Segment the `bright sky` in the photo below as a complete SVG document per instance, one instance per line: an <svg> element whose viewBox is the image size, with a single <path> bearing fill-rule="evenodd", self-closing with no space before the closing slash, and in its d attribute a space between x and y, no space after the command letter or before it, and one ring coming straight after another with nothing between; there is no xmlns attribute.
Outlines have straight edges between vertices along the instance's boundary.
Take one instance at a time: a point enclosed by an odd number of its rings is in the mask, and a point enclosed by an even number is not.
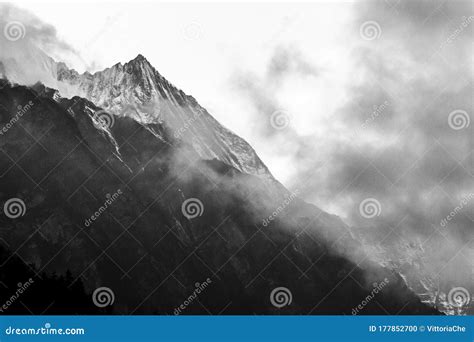
<svg viewBox="0 0 474 342"><path fill-rule="evenodd" d="M410 241L415 241L420 234L431 245L423 246L428 255L424 260L433 260L433 269L445 269L445 261L457 254L472 237L473 200L446 230L451 243L447 243L444 234L430 240L424 237L440 229L439 222L454 209L473 188L472 177L474 122L472 96L473 77L472 48L474 20L472 1L414 0L390 1L358 1L356 6L348 2L278 3L203 4L143 2L115 3L86 0L76 4L63 1L55 3L21 2L18 6L28 9L42 20L56 27L58 36L75 48L83 58L69 64L79 71L98 70L129 60L141 53L172 83L194 97L218 120L250 143L278 180L310 202L328 212L338 214L353 226L398 227L410 232ZM360 204L367 199L376 199L382 214L371 220L361 215ZM270 114L276 110L286 113L291 120L282 131L269 125ZM464 268L446 267L447 278L464 277L469 273Z"/></svg>
<svg viewBox="0 0 474 342"><path fill-rule="evenodd" d="M232 82L236 73L254 74L262 78L276 49L279 45L299 52L317 68L321 68L321 77L312 79L298 78L285 80L285 89L279 92L280 103L288 113L293 113L291 125L300 134L322 134L322 120L340 105L344 97L344 82L350 66L350 38L345 34L352 8L350 3L320 2L295 6L291 3L242 3L237 4L225 3L180 3L134 2L122 3L100 2L85 6L84 3L64 2L49 3L29 1L18 5L29 10L46 22L56 27L58 36L73 46L82 56L84 63L73 63L73 67L82 72L87 64L91 71L101 70L118 62L126 62L141 53L172 83L197 99L215 117L224 125L249 141L277 178L285 184L295 173L287 158L278 151L278 146L269 146L261 137L261 132L255 127L256 113L235 89Z"/></svg>

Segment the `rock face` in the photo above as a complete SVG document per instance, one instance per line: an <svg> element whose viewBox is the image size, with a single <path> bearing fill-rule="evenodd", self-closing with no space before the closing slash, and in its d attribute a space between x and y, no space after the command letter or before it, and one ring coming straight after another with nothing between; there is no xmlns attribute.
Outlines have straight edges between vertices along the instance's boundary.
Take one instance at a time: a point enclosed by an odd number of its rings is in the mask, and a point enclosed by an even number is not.
<svg viewBox="0 0 474 342"><path fill-rule="evenodd" d="M199 155L205 159L218 159L246 173L263 176L272 182L276 182L265 165L247 142L221 125L191 96L178 89L169 82L141 55L123 65L119 63L100 72L80 74L70 69L63 63L55 61L40 50L30 46L27 51L22 51L3 61L5 65L5 75L10 81L21 84L30 85L39 81L48 86L58 90L63 97L70 98L77 96L87 99L115 116L126 116L145 124L164 123L175 137L193 146Z"/></svg>
<svg viewBox="0 0 474 342"><path fill-rule="evenodd" d="M57 69L57 78L65 96L69 97L78 96L85 98L114 115L130 117L136 121L145 124L155 124L164 123L170 130L175 138L179 139L193 146L197 153L204 159L217 159L245 173L256 175L262 175L270 179L274 180L267 168L248 143L221 125L192 97L187 95L167 81L142 55L138 55L135 59L123 65L119 63L93 75L86 73L80 75L76 72L67 68L63 63L59 63Z"/></svg>
<svg viewBox="0 0 474 342"><path fill-rule="evenodd" d="M399 275L368 261L345 225L340 219L300 200L276 182L248 144L220 126L203 110L203 127L188 129L194 137L216 128L210 139L217 143L204 152L176 134L176 129L164 123L173 113L183 121L200 108L194 100L171 87L140 58L123 66L116 66L103 72L102 76L80 76L65 69L57 75L83 90L83 95L119 112L132 95L142 99L136 106L146 105L151 98L167 99L157 116L139 109L131 114L114 115L111 122L100 118L108 113L90 100L76 96L69 99L60 97L56 91L39 84L30 87L13 85L3 80L0 89L0 114L2 130L0 136L0 202L5 203L13 197L25 202L24 214L15 218L0 215L2 250L0 263L3 283L10 285L25 281L26 274L31 274L37 284L53 283L61 295L59 299L50 294L51 302L38 300L38 296L23 297L23 305L35 313L93 313L140 314L355 314L437 314L408 289ZM109 99L113 90L108 77L117 77L115 84L128 84L127 77L135 77L139 66L142 74L151 76L142 82L149 91L120 93L117 103ZM101 310L93 305L92 294L98 287L109 287L114 293L114 303ZM283 307L272 294L275 288L287 288ZM90 302L79 307L76 297L89 298ZM329 242L331 233L339 236L338 243ZM19 303L14 312L26 312ZM225 137L232 142L224 147Z"/></svg>

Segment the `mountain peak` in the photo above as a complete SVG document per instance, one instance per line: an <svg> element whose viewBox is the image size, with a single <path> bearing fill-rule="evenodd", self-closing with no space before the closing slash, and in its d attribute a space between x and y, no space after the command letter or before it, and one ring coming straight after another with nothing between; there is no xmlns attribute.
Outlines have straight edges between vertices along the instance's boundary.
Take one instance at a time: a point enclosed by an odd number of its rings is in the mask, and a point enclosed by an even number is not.
<svg viewBox="0 0 474 342"><path fill-rule="evenodd" d="M143 55L139 54L135 58L124 64L123 66L127 72L138 75L140 75L140 77L144 77L144 74L152 74L157 73L155 69L151 64Z"/></svg>
<svg viewBox="0 0 474 342"><path fill-rule="evenodd" d="M129 62L138 63L145 63L150 64L146 58L141 54L138 54L134 59Z"/></svg>

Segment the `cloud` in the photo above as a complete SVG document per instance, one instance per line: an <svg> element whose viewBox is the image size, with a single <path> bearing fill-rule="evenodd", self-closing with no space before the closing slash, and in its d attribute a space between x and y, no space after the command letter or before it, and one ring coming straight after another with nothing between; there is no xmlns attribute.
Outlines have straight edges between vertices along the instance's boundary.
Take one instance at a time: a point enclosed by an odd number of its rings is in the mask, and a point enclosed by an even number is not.
<svg viewBox="0 0 474 342"><path fill-rule="evenodd" d="M446 275L450 267L448 263L461 250L467 250L466 242L474 238L474 200L468 201L445 228L440 225L441 220L474 191L473 142L472 82L473 78L471 47L473 18L473 10L468 2L415 1L381 2L367 2L355 5L355 15L346 33L354 43L347 48L351 66L344 89L347 98L333 112L325 113L313 107L313 98L320 94L316 88L305 100L306 107L288 104L282 105L282 97L300 99L297 95L315 84L304 79L326 77L329 72L293 47L286 50L277 48L267 65L267 72L262 76L241 72L234 83L260 117L259 130L262 144L275 146L275 158L284 159L285 169L291 169L290 176L284 183L291 188L301 189L302 196L323 209L340 215L354 227L366 227L374 237L392 232L384 242L386 248L403 257L405 243L425 249L424 263ZM306 122L310 128L293 125L284 130L274 130L268 123L270 113L283 107L291 113L294 121ZM381 214L371 220L360 215L359 205L365 198L376 198L381 206ZM368 40L361 37L360 26L367 22L376 22L381 29L377 39ZM471 120L470 125L460 129L453 129L449 114L457 111L466 120ZM457 272L451 272L447 277L466 283L472 271L461 267Z"/></svg>
<svg viewBox="0 0 474 342"><path fill-rule="evenodd" d="M77 54L75 49L63 40L59 38L55 27L42 21L36 16L28 11L7 3L2 3L0 6L0 22L3 33L0 37L0 41L4 44L8 42L13 42L8 48L14 48L13 43L19 45L33 44L38 47L49 53L61 51ZM9 25L16 26L17 33L8 30Z"/></svg>
<svg viewBox="0 0 474 342"><path fill-rule="evenodd" d="M3 64L8 74L8 70L24 70L25 72L21 74L17 72L8 75L12 80L21 83L29 84L41 80L51 86L55 84L55 78L51 76L52 68L52 62L49 56L62 61L78 61L83 64L86 64L77 51L69 44L60 38L54 26L46 23L33 14L28 11L7 3L1 3L0 8L0 60ZM22 68L15 67L12 63L20 64Z"/></svg>
<svg viewBox="0 0 474 342"><path fill-rule="evenodd" d="M267 72L267 78L268 82L275 81L275 82L282 81L284 77L295 73L303 77L317 76L318 72L314 66L308 61L304 57L301 52L294 48L278 46L275 50L268 67Z"/></svg>

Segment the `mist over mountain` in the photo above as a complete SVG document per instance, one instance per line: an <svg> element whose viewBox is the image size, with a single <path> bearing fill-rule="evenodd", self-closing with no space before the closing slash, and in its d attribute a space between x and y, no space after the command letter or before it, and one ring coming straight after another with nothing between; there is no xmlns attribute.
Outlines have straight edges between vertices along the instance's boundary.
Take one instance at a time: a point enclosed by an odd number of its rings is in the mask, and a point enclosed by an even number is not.
<svg viewBox="0 0 474 342"><path fill-rule="evenodd" d="M174 86L141 54L126 63L117 63L101 71L79 73L61 61L60 54L79 55L74 49L57 37L54 28L25 16L26 39L13 40L0 37L0 199L6 215L0 217L2 283L10 292L29 277L34 279L30 295L12 307L15 313L27 313L200 314L462 314L473 312L469 301L458 306L457 297L464 301L465 293L448 291L459 285L470 289L465 280L439 282L438 261L428 258L422 241L401 220L395 244L385 243L393 234L392 226L376 220L373 226L349 226L342 219L300 199L326 178L312 179L304 151L325 155L309 145L292 129L289 134L270 132L268 136L288 139L289 146L300 145L295 159L301 158L301 170L310 180L288 190L274 176L249 143L221 124L193 97ZM239 90L247 93L264 115L275 111L275 91L286 74L293 72L316 77L320 72L297 52L279 49L268 69L267 78L239 77ZM346 173L341 171L320 189L325 191L334 183L347 180ZM42 298L37 298L47 284L58 291L58 299L51 290ZM101 305L96 294L106 288L107 305ZM0 23L8 23L14 10L2 12ZM464 269L470 268L463 253L456 263ZM47 46L57 52L54 59L44 51Z"/></svg>
<svg viewBox="0 0 474 342"><path fill-rule="evenodd" d="M4 80L0 99L2 124L10 122L19 103L30 103L30 110L2 136L2 202L12 197L21 198L27 206L24 216L14 219L2 216L2 238L11 254L2 260L3 268L19 256L34 271L38 283L47 274L73 274L69 287L81 280L89 294L102 285L114 291L113 313L152 313L171 314L193 291L198 283L210 280L210 286L185 313L311 313L349 313L368 294L373 283L386 281L388 285L377 299L364 309L364 313L433 313L408 289L399 275L361 258L359 267L326 242L324 235L335 229L342 231L348 228L340 220L294 198L270 224L264 226L260 221L285 202L288 196L257 176L246 174L217 159L205 160L189 145L175 140L167 127L161 124L146 124L127 117L116 117L113 127L98 126L94 114L101 109L87 100L76 97L69 100L55 96L56 92L39 84L32 87L9 85ZM284 286L292 292L292 304L282 309L276 308L269 303L270 291L279 286ZM200 199L200 216L190 217L181 209L188 198ZM111 197L114 203L88 224L88 219ZM53 305L47 312L58 313Z"/></svg>

